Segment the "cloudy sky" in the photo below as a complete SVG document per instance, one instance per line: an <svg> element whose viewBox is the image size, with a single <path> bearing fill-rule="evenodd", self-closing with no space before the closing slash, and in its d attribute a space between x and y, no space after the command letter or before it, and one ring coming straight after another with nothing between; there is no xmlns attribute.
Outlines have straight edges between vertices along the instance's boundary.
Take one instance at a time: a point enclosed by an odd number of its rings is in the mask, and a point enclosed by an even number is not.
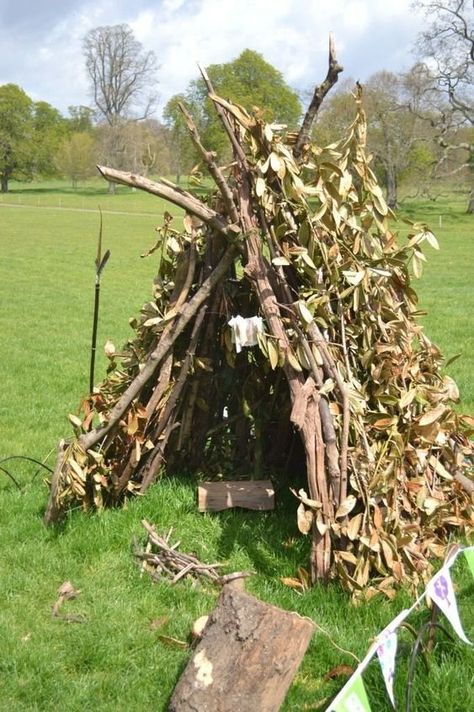
<svg viewBox="0 0 474 712"><path fill-rule="evenodd" d="M89 97L81 46L83 37L90 28L128 22L145 48L154 50L160 63L159 76L160 110L172 94L182 91L197 73L196 61L205 65L233 60L245 48L255 49L282 72L287 82L297 90L308 90L324 76L327 66L327 44L329 31L335 35L338 58L345 68L344 76L363 80L379 69L402 70L413 64L412 48L423 19L410 9L411 0L0 0L0 83L17 83L34 99L48 101L66 114L68 105L89 104Z"/></svg>

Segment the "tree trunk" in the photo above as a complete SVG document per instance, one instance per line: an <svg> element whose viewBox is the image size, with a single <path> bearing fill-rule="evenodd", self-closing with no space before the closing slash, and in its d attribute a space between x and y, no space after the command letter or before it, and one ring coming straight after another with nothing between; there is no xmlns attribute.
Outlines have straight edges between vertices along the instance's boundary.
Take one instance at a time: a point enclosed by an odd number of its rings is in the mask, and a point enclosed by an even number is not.
<svg viewBox="0 0 474 712"><path fill-rule="evenodd" d="M0 192L3 193L7 193L8 191L8 176L2 173L1 177L0 188Z"/></svg>
<svg viewBox="0 0 474 712"><path fill-rule="evenodd" d="M469 201L467 209L467 213L470 214L474 214L474 189L472 189L469 197Z"/></svg>
<svg viewBox="0 0 474 712"><path fill-rule="evenodd" d="M239 589L240 580L224 586L216 608L210 617L204 630L202 639L178 682L167 712L275 712L279 710L315 630L311 620L262 602Z"/></svg>
<svg viewBox="0 0 474 712"><path fill-rule="evenodd" d="M109 181L108 184L108 193L111 195L115 195L116 193L116 183Z"/></svg>
<svg viewBox="0 0 474 712"><path fill-rule="evenodd" d="M387 183L386 187L387 197L387 205L392 209L396 209L398 206L398 192L397 177L394 169L391 165L387 167L386 179Z"/></svg>

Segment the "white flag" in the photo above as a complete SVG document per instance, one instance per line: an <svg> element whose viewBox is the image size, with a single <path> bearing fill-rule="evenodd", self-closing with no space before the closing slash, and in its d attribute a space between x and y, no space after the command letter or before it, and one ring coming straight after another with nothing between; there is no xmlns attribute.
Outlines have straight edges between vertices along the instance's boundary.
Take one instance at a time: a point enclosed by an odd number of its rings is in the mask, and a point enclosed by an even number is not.
<svg viewBox="0 0 474 712"><path fill-rule="evenodd" d="M377 638L377 654L389 697L393 707L395 708L395 704L393 688L395 672L395 662L398 640L397 629L400 624L410 613L410 609L404 609L399 613L379 635Z"/></svg>
<svg viewBox="0 0 474 712"><path fill-rule="evenodd" d="M444 565L440 570L429 582L426 587L426 592L431 599L440 609L449 621L456 632L461 639L468 644L472 644L465 635L459 616L456 599L448 565Z"/></svg>
<svg viewBox="0 0 474 712"><path fill-rule="evenodd" d="M377 653L389 697L393 707L395 708L394 694L393 690L395 671L395 662L398 639L396 629L395 631L389 632L382 637L379 637L379 643L377 649Z"/></svg>

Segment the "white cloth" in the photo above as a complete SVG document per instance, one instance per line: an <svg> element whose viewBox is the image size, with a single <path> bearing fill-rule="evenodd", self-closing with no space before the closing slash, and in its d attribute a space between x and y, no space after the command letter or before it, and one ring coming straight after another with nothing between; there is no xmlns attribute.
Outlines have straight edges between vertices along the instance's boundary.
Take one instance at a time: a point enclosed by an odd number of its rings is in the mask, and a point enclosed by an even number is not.
<svg viewBox="0 0 474 712"><path fill-rule="evenodd" d="M232 341L235 345L237 353L240 353L243 347L250 347L258 344L258 335L259 333L263 334L264 330L262 317L256 316L245 318L239 315L231 318L228 323L232 330Z"/></svg>

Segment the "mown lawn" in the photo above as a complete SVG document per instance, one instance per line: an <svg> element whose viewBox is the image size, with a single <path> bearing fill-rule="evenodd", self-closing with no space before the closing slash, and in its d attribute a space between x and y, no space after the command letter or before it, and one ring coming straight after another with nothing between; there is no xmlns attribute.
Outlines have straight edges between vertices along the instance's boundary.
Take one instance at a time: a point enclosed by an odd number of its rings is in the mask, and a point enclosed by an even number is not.
<svg viewBox="0 0 474 712"><path fill-rule="evenodd" d="M194 483L179 477L166 479L144 498L131 501L125 509L89 516L74 511L58 529L45 530L41 518L47 494L40 472L15 460L6 465L22 484L21 492L0 472L0 710L28 711L91 710L163 711L190 652L160 641L160 634L188 641L192 620L212 609L218 592L212 587L193 588L187 583L153 585L135 566L130 546L134 537L143 542L142 517L147 517L163 531L172 526L183 550L194 551L206 561L227 561L227 570L249 569L255 572L246 587L260 598L312 617L341 648L362 658L372 638L413 598L402 590L393 602L377 599L355 608L335 583L328 588L316 587L302 596L281 584L279 577L292 576L308 558L308 543L297 534L293 502L283 496L275 513L256 515L233 512L208 517L196 514ZM155 241L154 230L166 206L155 198L122 189L112 198L98 181L75 193L59 183L18 187L0 201L0 357L3 369L0 397L0 458L15 454L43 458L69 430L66 414L74 411L87 388L96 242L99 223L97 205L104 209L104 244L113 253L103 275L99 344L110 338L118 345L129 335L128 321L150 292L155 258L139 258ZM439 239L441 252L428 251L429 262L418 286L421 308L427 308L426 331L448 356L464 352L448 371L459 382L464 410L474 413L473 364L473 329L474 295L471 284L474 249L473 218L465 215L462 200L403 205L403 213L430 221ZM413 712L463 712L474 708L474 651L460 642L451 642L440 636L427 673L419 662ZM285 704L284 711L315 710L340 688L345 678L323 679L338 664L355 664L351 656L340 651L318 629ZM467 632L474 638L473 581L461 565L454 574L459 585L461 613ZM69 579L82 594L63 605L66 613L83 616L84 623L66 623L50 615L59 585ZM374 711L390 710L376 661L364 676ZM403 632L396 686L399 700L403 700L410 638ZM419 625L429 615L422 608L409 621ZM149 623L164 616L169 618L157 631ZM101 354L97 368L98 375L106 364Z"/></svg>

